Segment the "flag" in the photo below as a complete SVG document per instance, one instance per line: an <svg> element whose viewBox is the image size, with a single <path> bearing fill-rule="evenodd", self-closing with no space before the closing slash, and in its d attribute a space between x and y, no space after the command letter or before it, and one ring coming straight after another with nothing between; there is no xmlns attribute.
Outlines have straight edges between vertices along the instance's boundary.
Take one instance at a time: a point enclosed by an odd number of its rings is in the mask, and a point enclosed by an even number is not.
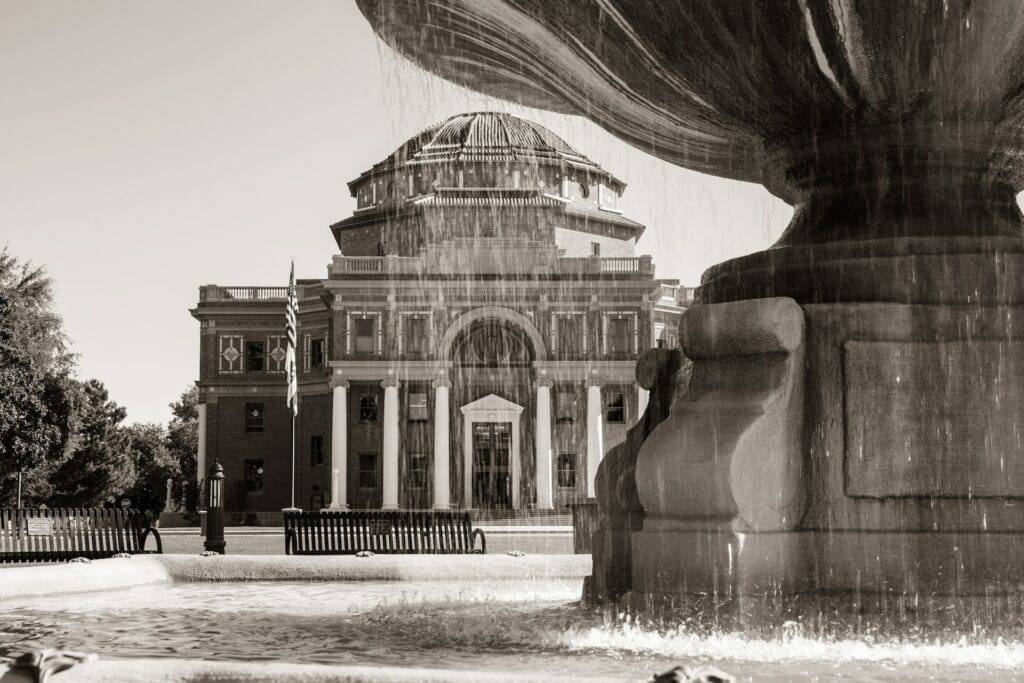
<svg viewBox="0 0 1024 683"><path fill-rule="evenodd" d="M286 403L292 410L293 416L297 415L298 408L297 393L296 353L297 325L297 300L294 273L294 261L292 261L287 297L286 320L286 335L287 339L286 354L286 369L288 386Z"/></svg>

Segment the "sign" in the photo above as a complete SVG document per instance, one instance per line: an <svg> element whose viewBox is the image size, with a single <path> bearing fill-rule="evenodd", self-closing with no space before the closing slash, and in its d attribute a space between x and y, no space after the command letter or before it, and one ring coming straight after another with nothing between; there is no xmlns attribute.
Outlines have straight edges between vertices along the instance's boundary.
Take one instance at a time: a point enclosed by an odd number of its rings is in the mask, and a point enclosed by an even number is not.
<svg viewBox="0 0 1024 683"><path fill-rule="evenodd" d="M51 536L53 533L53 520L48 518L27 518L27 530L28 536Z"/></svg>

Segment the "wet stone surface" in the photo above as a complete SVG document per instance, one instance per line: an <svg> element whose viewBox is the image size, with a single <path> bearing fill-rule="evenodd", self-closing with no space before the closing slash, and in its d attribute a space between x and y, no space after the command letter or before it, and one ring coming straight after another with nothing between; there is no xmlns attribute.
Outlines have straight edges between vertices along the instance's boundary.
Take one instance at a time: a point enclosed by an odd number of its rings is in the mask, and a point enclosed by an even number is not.
<svg viewBox="0 0 1024 683"><path fill-rule="evenodd" d="M948 603L909 598L870 605L854 596L748 603L741 607L695 598L685 610L665 611L659 619L639 619L626 613L588 608L579 603L579 580L484 583L411 582L182 584L120 591L7 601L0 631L0 656L10 656L35 647L63 647L120 657L149 656L249 661L280 661L615 675L630 681L679 664L712 664L745 680L791 680L796 677L824 680L988 680L1006 678L1014 667L1024 666L1024 604L1000 599Z"/></svg>

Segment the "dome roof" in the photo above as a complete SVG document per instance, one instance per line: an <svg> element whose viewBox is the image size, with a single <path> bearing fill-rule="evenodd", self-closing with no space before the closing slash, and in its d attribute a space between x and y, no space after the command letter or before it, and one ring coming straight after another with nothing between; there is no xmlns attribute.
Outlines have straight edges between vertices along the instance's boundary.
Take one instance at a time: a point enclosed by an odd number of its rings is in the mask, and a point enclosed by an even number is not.
<svg viewBox="0 0 1024 683"><path fill-rule="evenodd" d="M475 112L456 115L434 125L408 140L391 155L363 174L360 179L408 165L469 162L526 163L573 167L604 176L616 186L625 187L623 183L573 148L550 130L539 124L509 114L496 112Z"/></svg>

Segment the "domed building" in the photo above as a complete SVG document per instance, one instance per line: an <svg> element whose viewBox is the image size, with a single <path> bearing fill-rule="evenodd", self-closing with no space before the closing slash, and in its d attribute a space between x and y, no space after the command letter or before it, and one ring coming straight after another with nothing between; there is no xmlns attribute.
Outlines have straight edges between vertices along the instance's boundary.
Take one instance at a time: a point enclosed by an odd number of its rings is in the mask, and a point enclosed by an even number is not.
<svg viewBox="0 0 1024 683"><path fill-rule="evenodd" d="M597 465L644 409L646 392L635 384L635 360L646 347L676 345L675 329L688 292L673 281L655 279L651 258L634 252L645 227L623 216L618 204L626 185L540 125L505 113L474 113L455 116L422 132L348 184L357 205L353 215L331 226L338 248L324 278L298 280L299 413L296 422L296 504L303 508L472 509L500 515L564 509L571 502L593 495ZM285 402L285 287L206 285L192 314L201 324L199 478L215 458L225 469L227 509L259 515L289 506L291 493L291 413Z"/></svg>

